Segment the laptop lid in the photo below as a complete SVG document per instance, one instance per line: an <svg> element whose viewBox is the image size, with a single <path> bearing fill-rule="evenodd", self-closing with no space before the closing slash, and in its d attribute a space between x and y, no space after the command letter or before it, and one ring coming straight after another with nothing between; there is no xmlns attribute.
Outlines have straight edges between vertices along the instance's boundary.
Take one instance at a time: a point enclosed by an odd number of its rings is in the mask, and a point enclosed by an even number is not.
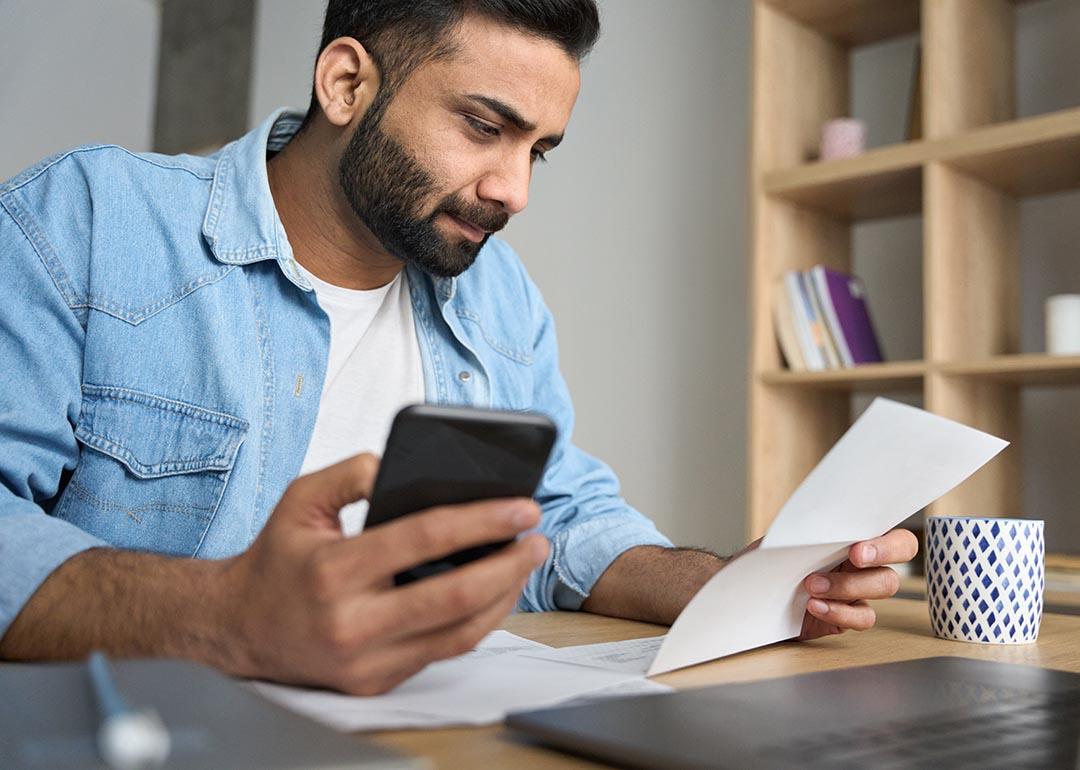
<svg viewBox="0 0 1080 770"><path fill-rule="evenodd" d="M982 755L981 767L1013 766L1023 757L1038 767L1075 767L1080 729L1080 674L954 657L940 657L802 675L752 683L716 686L667 694L640 696L510 715L507 725L562 749L642 768L933 767L956 766Z"/></svg>

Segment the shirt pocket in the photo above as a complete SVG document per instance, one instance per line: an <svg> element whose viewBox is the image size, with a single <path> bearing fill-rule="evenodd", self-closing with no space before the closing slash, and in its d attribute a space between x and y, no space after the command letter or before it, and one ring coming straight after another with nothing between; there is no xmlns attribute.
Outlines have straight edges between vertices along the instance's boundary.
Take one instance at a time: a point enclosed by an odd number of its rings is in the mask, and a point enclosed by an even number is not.
<svg viewBox="0 0 1080 770"><path fill-rule="evenodd" d="M194 557L215 515L249 423L226 413L125 388L84 384L82 409L74 435L80 443L80 459L54 514L120 548Z"/></svg>
<svg viewBox="0 0 1080 770"><path fill-rule="evenodd" d="M472 331L470 346L480 359L487 375L491 391L491 404L492 408L523 412L532 410L534 402L534 392L533 357L531 349L518 340L505 329L493 329L490 324L485 325L477 314L462 309L458 311L458 317L470 324L467 328Z"/></svg>
<svg viewBox="0 0 1080 770"><path fill-rule="evenodd" d="M489 378L493 408L521 412L528 412L534 408L533 373L531 365L489 354L486 358L485 367Z"/></svg>

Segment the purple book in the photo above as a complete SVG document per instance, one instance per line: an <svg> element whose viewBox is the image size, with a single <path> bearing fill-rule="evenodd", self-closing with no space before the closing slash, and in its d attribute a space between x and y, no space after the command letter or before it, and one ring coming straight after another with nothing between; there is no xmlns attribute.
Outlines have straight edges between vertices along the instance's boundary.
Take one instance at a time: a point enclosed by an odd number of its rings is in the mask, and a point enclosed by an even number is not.
<svg viewBox="0 0 1080 770"><path fill-rule="evenodd" d="M813 285L820 297L829 330L834 337L842 363L846 366L868 363L881 362L883 357L870 315L867 303L865 288L860 278L816 265L812 270Z"/></svg>

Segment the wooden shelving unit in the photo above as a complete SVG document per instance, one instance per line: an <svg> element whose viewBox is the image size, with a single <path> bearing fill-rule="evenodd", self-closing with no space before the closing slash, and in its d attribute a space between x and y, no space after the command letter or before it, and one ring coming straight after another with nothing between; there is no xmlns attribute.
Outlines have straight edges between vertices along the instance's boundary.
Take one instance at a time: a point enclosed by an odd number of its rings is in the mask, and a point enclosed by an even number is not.
<svg viewBox="0 0 1080 770"><path fill-rule="evenodd" d="M785 500L849 425L853 392L921 391L926 409L1010 439L1011 448L933 506L931 514L1020 515L1020 390L1032 385L1080 384L1080 358L1019 354L1019 304L1018 201L1024 197L1080 188L1080 107L1016 121L1014 83L1015 0L755 0L750 188L752 219L751 284L752 321L749 434L749 536L761 536ZM924 359L813 373L785 371L773 328L771 286L784 271L822 264L844 271L851 269L853 223L880 218L922 214ZM816 150L824 121L849 114L851 47L916 32L921 35L923 140L870 150L859 157L829 162L806 162Z"/></svg>

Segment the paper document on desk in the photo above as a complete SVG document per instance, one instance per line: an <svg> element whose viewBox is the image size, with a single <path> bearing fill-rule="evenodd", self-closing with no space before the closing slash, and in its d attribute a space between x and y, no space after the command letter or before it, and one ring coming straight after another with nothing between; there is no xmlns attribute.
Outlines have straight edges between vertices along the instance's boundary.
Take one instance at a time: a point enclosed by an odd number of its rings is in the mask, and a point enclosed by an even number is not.
<svg viewBox="0 0 1080 770"><path fill-rule="evenodd" d="M675 621L647 673L651 676L799 635L808 597L801 581L812 572L831 569L844 560L848 549L855 542L880 536L961 483L1009 444L1004 440L916 408L878 398L811 472L780 511L759 547L732 560L699 591Z"/></svg>
<svg viewBox="0 0 1080 770"><path fill-rule="evenodd" d="M569 664L526 657L525 654L551 649L546 646L500 630L488 635L474 651L458 657L434 663L386 694L367 697L352 696L328 691L257 682L250 683L258 693L283 706L343 731L489 724L501 721L509 711L534 709L577 698L622 695L632 692L662 691L664 686L644 680L642 675L602 669L587 669Z"/></svg>
<svg viewBox="0 0 1080 770"><path fill-rule="evenodd" d="M646 673L665 637L656 636L622 641L525 651L520 654L528 657L642 675Z"/></svg>

